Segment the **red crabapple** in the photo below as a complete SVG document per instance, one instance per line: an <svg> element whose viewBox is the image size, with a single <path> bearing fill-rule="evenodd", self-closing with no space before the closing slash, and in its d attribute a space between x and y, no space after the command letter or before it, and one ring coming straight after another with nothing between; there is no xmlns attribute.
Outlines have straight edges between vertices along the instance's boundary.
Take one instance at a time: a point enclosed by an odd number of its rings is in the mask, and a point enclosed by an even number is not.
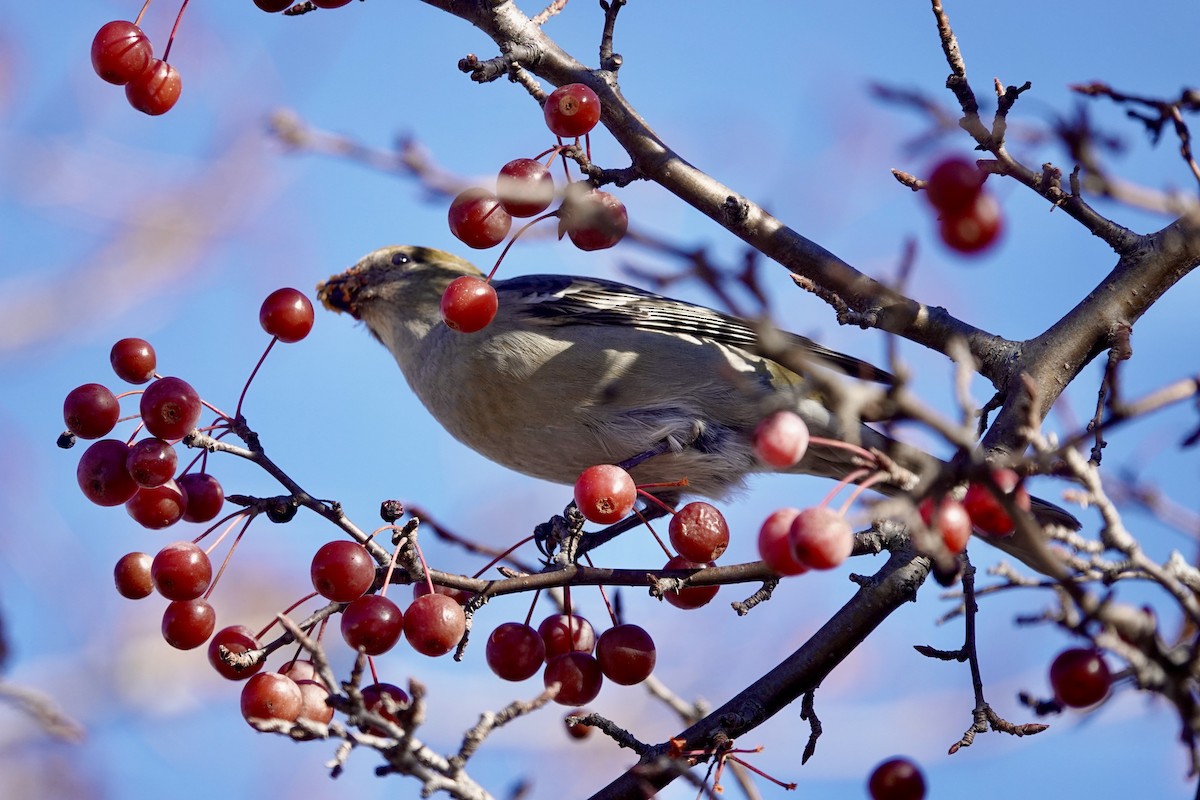
<svg viewBox="0 0 1200 800"><path fill-rule="evenodd" d="M803 509L792 522L789 534L793 554L797 561L813 569L831 569L841 564L852 552L854 540L852 530L843 516L824 506Z"/></svg>
<svg viewBox="0 0 1200 800"><path fill-rule="evenodd" d="M498 299L494 288L485 279L473 276L461 276L451 282L443 294L440 304L440 313L445 324L453 330L463 333L474 333L486 327L494 318L498 308Z"/></svg>
<svg viewBox="0 0 1200 800"><path fill-rule="evenodd" d="M548 97L543 107L545 121L551 132L560 137L573 138L587 134L598 123L601 113L601 105L598 97L594 91L585 85L577 83L562 86L554 90Z"/></svg>
<svg viewBox="0 0 1200 800"><path fill-rule="evenodd" d="M756 426L753 436L753 445L756 456L767 465L780 469L786 469L798 463L806 453L809 442L809 431L807 425L799 414L786 409L777 411L767 416Z"/></svg>
<svg viewBox="0 0 1200 800"><path fill-rule="evenodd" d="M610 524L622 520L631 513L637 496L636 487L632 478L627 471L616 465L601 464L589 467L581 473L575 484L574 497L578 509L585 518L595 523Z"/></svg>

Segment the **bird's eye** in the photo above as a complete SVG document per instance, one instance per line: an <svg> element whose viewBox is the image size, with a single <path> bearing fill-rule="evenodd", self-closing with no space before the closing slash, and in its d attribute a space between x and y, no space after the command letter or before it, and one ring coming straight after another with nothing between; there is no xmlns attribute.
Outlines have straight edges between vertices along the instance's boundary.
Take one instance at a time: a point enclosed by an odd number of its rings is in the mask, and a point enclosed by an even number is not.
<svg viewBox="0 0 1200 800"><path fill-rule="evenodd" d="M399 266L409 263L410 259L405 253L396 253L392 255L391 259L392 265Z"/></svg>

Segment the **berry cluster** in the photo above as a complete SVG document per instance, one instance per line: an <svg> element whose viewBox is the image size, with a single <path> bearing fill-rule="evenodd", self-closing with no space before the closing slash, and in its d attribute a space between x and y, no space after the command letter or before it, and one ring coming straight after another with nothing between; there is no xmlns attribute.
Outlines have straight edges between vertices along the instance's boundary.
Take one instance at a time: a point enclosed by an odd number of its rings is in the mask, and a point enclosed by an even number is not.
<svg viewBox="0 0 1200 800"><path fill-rule="evenodd" d="M1003 226L1002 214L998 203L984 188L985 175L973 161L956 156L946 158L935 165L925 185L925 198L938 214L939 233L943 242L955 251L966 254L975 254L985 251L997 241Z"/></svg>
<svg viewBox="0 0 1200 800"><path fill-rule="evenodd" d="M116 395L104 385L88 382L68 392L62 410L67 431L60 437L60 444L69 447L78 439L95 440L81 455L75 473L84 496L99 506L124 506L130 518L147 529L163 529L180 522L207 523L218 517L226 499L221 482L206 470L204 454L180 470L176 445L197 428L206 404L192 385L182 378L158 374L155 349L142 338L124 338L112 345L109 362L118 379L146 388ZM193 541L177 541L162 548L155 556L136 551L120 558L113 569L117 592L134 600L156 592L169 602L162 619L162 635L169 644L180 649L192 649L209 640L215 626L215 614L207 599L212 590L213 572L208 554ZM282 289L269 296L260 309L262 328L281 341L297 341L305 337L313 325L313 309L307 298L294 289ZM138 422L128 439L108 438L121 420L120 400L139 396L137 414L124 419ZM230 418L220 415L227 425Z"/></svg>
<svg viewBox="0 0 1200 800"><path fill-rule="evenodd" d="M152 42L135 21L115 20L102 25L92 41L91 54L92 64L99 77L112 84L124 86L127 99L132 107L146 114L156 116L168 112L178 101L181 91L181 80L178 70L166 61L175 35L173 31L162 58L154 58Z"/></svg>
<svg viewBox="0 0 1200 800"><path fill-rule="evenodd" d="M557 216L559 239L566 235L578 249L589 251L611 248L623 238L628 228L628 214L623 203L610 193L599 190L584 180L567 183L558 210L546 213L558 195L548 166L556 156L565 159L563 139L587 138L601 117L601 104L595 92L584 84L567 84L550 93L543 107L547 127L558 139L558 143L535 158L517 158L506 163L498 172L495 192L481 187L469 187L454 198L447 213L451 234L473 249L493 248L509 237L514 218L535 218L510 238L509 245L535 222ZM466 275L455 280L444 294L441 306L442 319L454 330L468 334L484 329L493 319L499 304L489 282L499 265L499 259L486 280Z"/></svg>

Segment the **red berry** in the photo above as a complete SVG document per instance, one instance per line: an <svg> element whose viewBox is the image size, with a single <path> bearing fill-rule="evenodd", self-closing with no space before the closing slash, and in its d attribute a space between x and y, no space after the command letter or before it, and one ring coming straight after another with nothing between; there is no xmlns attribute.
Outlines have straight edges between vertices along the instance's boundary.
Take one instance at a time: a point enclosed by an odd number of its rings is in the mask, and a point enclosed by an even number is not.
<svg viewBox="0 0 1200 800"><path fill-rule="evenodd" d="M916 764L906 758L894 758L878 765L869 777L868 788L872 800L923 800L926 790L924 778Z"/></svg>
<svg viewBox="0 0 1200 800"><path fill-rule="evenodd" d="M207 473L187 473L179 478L177 482L186 495L186 506L183 519L189 522L206 522L215 518L221 510L224 500L223 488L216 478Z"/></svg>
<svg viewBox="0 0 1200 800"><path fill-rule="evenodd" d="M442 594L434 593L416 598L404 613L404 627L406 638L414 650L426 656L435 657L444 655L454 649L465 633L465 616L463 608L452 598Z"/></svg>
<svg viewBox="0 0 1200 800"><path fill-rule="evenodd" d="M564 717L564 721L567 733L572 738L578 740L585 739L590 736L593 730L592 726L579 723L572 724L566 721L569 717L579 717L586 716L588 712L583 709L576 709L567 713Z"/></svg>
<svg viewBox="0 0 1200 800"><path fill-rule="evenodd" d="M162 548L154 557L151 567L152 580L160 595L171 600L190 600L200 597L209 587L212 576L211 563L206 553L195 543L188 541L177 541Z"/></svg>
<svg viewBox="0 0 1200 800"><path fill-rule="evenodd" d="M450 205L448 213L448 221L451 233L471 248L484 249L492 247L504 240L511 227L512 217L495 195L482 188L475 187L467 189L457 195Z"/></svg>
<svg viewBox="0 0 1200 800"><path fill-rule="evenodd" d="M567 234L574 245L583 251L593 251L613 247L623 238L628 228L628 213L623 203L610 193L590 188L586 183L576 182L568 187L559 211L559 235Z"/></svg>
<svg viewBox="0 0 1200 800"><path fill-rule="evenodd" d="M765 564L776 573L786 576L801 574L808 571L808 567L797 560L791 546L790 531L792 523L801 511L794 508L784 508L774 512L765 520L760 529L757 543L760 557Z"/></svg>
<svg viewBox="0 0 1200 800"><path fill-rule="evenodd" d="M647 632L639 626L632 624L621 624L607 630L599 637L596 647L596 656L602 672L605 677L620 685L634 685L642 682L651 674L656 662L656 648L653 640Z"/></svg>
<svg viewBox="0 0 1200 800"><path fill-rule="evenodd" d="M312 329L314 322L314 311L311 301L301 292L292 288L282 288L274 291L264 300L260 308L260 324L265 331L285 343L293 343L304 339Z"/></svg>
<svg viewBox="0 0 1200 800"><path fill-rule="evenodd" d="M114 506L123 504L135 494L139 488L130 475L126 467L129 448L125 442L114 439L102 439L92 444L81 456L77 469L77 481L85 496L94 503L101 506Z"/></svg>
<svg viewBox="0 0 1200 800"><path fill-rule="evenodd" d="M1002 229L1002 215L999 205L990 194L984 193L979 195L969 208L952 214L943 214L939 222L940 235L944 243L956 251L966 254L975 254L987 249L998 239Z"/></svg>
<svg viewBox="0 0 1200 800"><path fill-rule="evenodd" d="M159 486L139 488L136 494L126 502L125 506L128 514L143 527L156 530L168 527L182 519L187 500L186 496L175 480L169 480Z"/></svg>
<svg viewBox="0 0 1200 800"><path fill-rule="evenodd" d="M518 158L507 163L500 169L497 181L497 197L512 217L532 217L545 211L554 199L555 191L553 179L548 168L537 160L526 158Z"/></svg>
<svg viewBox="0 0 1200 800"><path fill-rule="evenodd" d="M595 646L596 639L593 627L587 619L579 615L555 614L543 620L537 630L545 645L545 656L547 660L567 652L578 652L591 653Z"/></svg>
<svg viewBox="0 0 1200 800"><path fill-rule="evenodd" d="M986 535L997 537L1006 537L1013 533L1015 524L986 484L980 483L970 483L962 502L973 526ZM1014 503L1020 508L1026 510L1030 509L1030 498L1017 473L1010 469L998 469L992 471L991 475L998 488L1003 492L1010 495Z"/></svg>
<svg viewBox="0 0 1200 800"><path fill-rule="evenodd" d="M551 132L560 137L571 138L585 135L596 126L601 114L601 105L598 97L594 91L585 85L577 83L560 86L550 94L543 107L545 121Z"/></svg>
<svg viewBox="0 0 1200 800"><path fill-rule="evenodd" d="M1050 683L1059 702L1068 707L1083 708L1097 704L1106 698L1111 688L1112 676L1100 652L1092 648L1073 648L1061 652L1053 661L1050 668Z"/></svg>
<svg viewBox="0 0 1200 800"><path fill-rule="evenodd" d="M279 673L288 677L295 681L308 680L315 680L317 675L315 665L310 661L297 658L288 662L278 670Z"/></svg>
<svg viewBox="0 0 1200 800"><path fill-rule="evenodd" d="M80 439L97 439L106 435L113 430L120 416L119 402L110 390L100 384L91 383L80 386L69 392L64 401L63 411L65 426Z"/></svg>
<svg viewBox="0 0 1200 800"><path fill-rule="evenodd" d="M265 721L280 720L290 722L298 718L303 706L302 692L293 680L276 672L267 672L253 675L243 687L240 699L240 707L242 715L252 726L258 728L254 720Z"/></svg>
<svg viewBox="0 0 1200 800"><path fill-rule="evenodd" d="M212 634L215 626L215 612L211 605L203 599L198 598L191 600L180 600L169 603L163 614L161 629L164 640L173 647L183 650L189 650L200 646L206 642Z"/></svg>
<svg viewBox="0 0 1200 800"><path fill-rule="evenodd" d="M132 107L148 115L155 116L163 114L170 110L178 101L181 91L181 79L178 71L171 65L159 59L152 59L149 66L126 84L125 88L127 100Z"/></svg>
<svg viewBox="0 0 1200 800"><path fill-rule="evenodd" d="M695 501L680 508L671 518L669 526L669 537L672 544L681 556L695 562L710 562L718 558L727 548L730 538L729 528L724 517L718 509L710 504L702 501Z"/></svg>
<svg viewBox="0 0 1200 800"><path fill-rule="evenodd" d="M689 586L677 591L668 591L663 594L663 599L677 608L688 610L698 608L710 602L717 593L720 586ZM711 563L699 563L693 562L681 556L675 556L667 561L663 569L668 570L678 570L695 569L715 566Z"/></svg>
<svg viewBox="0 0 1200 800"><path fill-rule="evenodd" d="M110 363L117 376L129 383L142 384L153 378L156 368L156 354L152 346L145 340L138 338L124 338L114 344L110 352Z"/></svg>
<svg viewBox="0 0 1200 800"><path fill-rule="evenodd" d="M939 533L947 550L955 554L961 553L966 547L971 531L971 520L963 504L948 496L942 496L938 502L935 509L934 498L928 497L921 502L918 508L922 518L928 528Z"/></svg>
<svg viewBox="0 0 1200 800"><path fill-rule="evenodd" d="M121 557L114 567L114 579L117 590L122 596L131 599L140 599L150 595L153 591L153 584L151 576L151 568L152 558L149 554L142 552L131 552Z"/></svg>
<svg viewBox="0 0 1200 800"><path fill-rule="evenodd" d="M126 463L127 470L136 483L141 487L152 487L161 486L173 478L177 465L177 453L170 444L156 437L152 437L136 442L129 450Z"/></svg>
<svg viewBox="0 0 1200 800"><path fill-rule="evenodd" d="M756 426L753 436L753 445L755 453L761 461L770 466L780 469L785 469L795 465L803 458L809 443L809 433L807 425L799 414L789 410L780 410L769 415Z"/></svg>
<svg viewBox="0 0 1200 800"><path fill-rule="evenodd" d="M485 654L488 665L497 676L507 681L521 681L533 676L541 667L544 662L546 651L544 641L537 631L530 626L517 622L505 622L494 629L487 640Z"/></svg>
<svg viewBox="0 0 1200 800"><path fill-rule="evenodd" d="M314 555L311 563L310 574L313 586L323 597L336 602L349 602L363 596L376 579L376 566L365 547L357 542L346 540L336 540L324 544Z"/></svg>
<svg viewBox="0 0 1200 800"><path fill-rule="evenodd" d="M95 35L91 48L91 60L97 75L107 82L118 85L126 84L146 70L153 58L151 42L144 32L130 21L116 20L104 24Z"/></svg>
<svg viewBox="0 0 1200 800"><path fill-rule="evenodd" d="M581 473L574 486L574 497L578 510L588 520L602 524L612 524L631 514L637 495L636 485L627 471L616 465L601 464L589 467Z"/></svg>
<svg viewBox="0 0 1200 800"><path fill-rule="evenodd" d="M395 724L400 724L399 714L388 708L389 702L398 707L397 711L409 705L410 699L407 693L402 689L390 683L376 683L364 687L361 692L365 709ZM375 735L385 736L389 734L378 726L368 725L363 729Z"/></svg>
<svg viewBox="0 0 1200 800"><path fill-rule="evenodd" d="M971 207L982 192L985 175L974 161L953 155L936 164L931 172L926 185L926 199L933 208L943 214L953 214L964 211Z"/></svg>
<svg viewBox="0 0 1200 800"><path fill-rule="evenodd" d="M473 276L461 276L450 283L443 294L440 304L440 312L445 324L453 330L464 333L472 333L483 329L492 321L498 309L498 299L495 291L489 282L482 278Z"/></svg>
<svg viewBox="0 0 1200 800"><path fill-rule="evenodd" d="M221 658L220 649L223 645L231 654L241 654L258 648L259 644L252 630L244 625L235 625L218 630L209 641L207 652L207 658L211 666L224 678L235 681L247 679L261 670L263 664L261 660L239 671Z"/></svg>
<svg viewBox="0 0 1200 800"><path fill-rule="evenodd" d="M196 427L202 411L202 406L199 395L191 385L178 377L164 377L153 382L144 390L140 402L140 413L147 431L154 436L167 440L181 439Z"/></svg>
<svg viewBox="0 0 1200 800"><path fill-rule="evenodd" d="M793 521L789 533L789 537L795 559L811 569L831 569L841 564L851 554L853 547L853 532L844 517L824 506L803 509Z"/></svg>
<svg viewBox="0 0 1200 800"><path fill-rule="evenodd" d="M325 701L331 694L322 682L310 679L296 682L302 696L301 711L297 717L324 724L330 723L334 714L334 708Z"/></svg>
<svg viewBox="0 0 1200 800"><path fill-rule="evenodd" d="M576 706L589 703L597 697L602 687L603 675L596 659L591 654L580 652L568 652L548 660L543 675L544 683L547 689L556 683L560 685L559 691L554 701L564 705Z"/></svg>
<svg viewBox="0 0 1200 800"><path fill-rule="evenodd" d="M395 646L402 636L404 628L404 618L400 609L385 595L371 594L359 598L350 603L343 612L340 628L344 639L350 647L356 650L361 648L368 656L380 655Z"/></svg>
<svg viewBox="0 0 1200 800"><path fill-rule="evenodd" d="M280 12L290 7L296 0L254 0L255 5L262 10L269 13L275 13Z"/></svg>

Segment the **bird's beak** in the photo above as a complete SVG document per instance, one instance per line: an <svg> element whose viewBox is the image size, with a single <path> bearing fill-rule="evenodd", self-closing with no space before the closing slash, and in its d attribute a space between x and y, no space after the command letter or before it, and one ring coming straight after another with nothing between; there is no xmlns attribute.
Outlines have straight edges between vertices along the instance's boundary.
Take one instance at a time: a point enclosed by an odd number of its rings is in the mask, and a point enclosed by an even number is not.
<svg viewBox="0 0 1200 800"><path fill-rule="evenodd" d="M357 306L356 300L359 292L364 284L360 271L352 269L327 279L328 280L317 285L317 296L327 309L337 312L347 312L356 319L361 319Z"/></svg>

